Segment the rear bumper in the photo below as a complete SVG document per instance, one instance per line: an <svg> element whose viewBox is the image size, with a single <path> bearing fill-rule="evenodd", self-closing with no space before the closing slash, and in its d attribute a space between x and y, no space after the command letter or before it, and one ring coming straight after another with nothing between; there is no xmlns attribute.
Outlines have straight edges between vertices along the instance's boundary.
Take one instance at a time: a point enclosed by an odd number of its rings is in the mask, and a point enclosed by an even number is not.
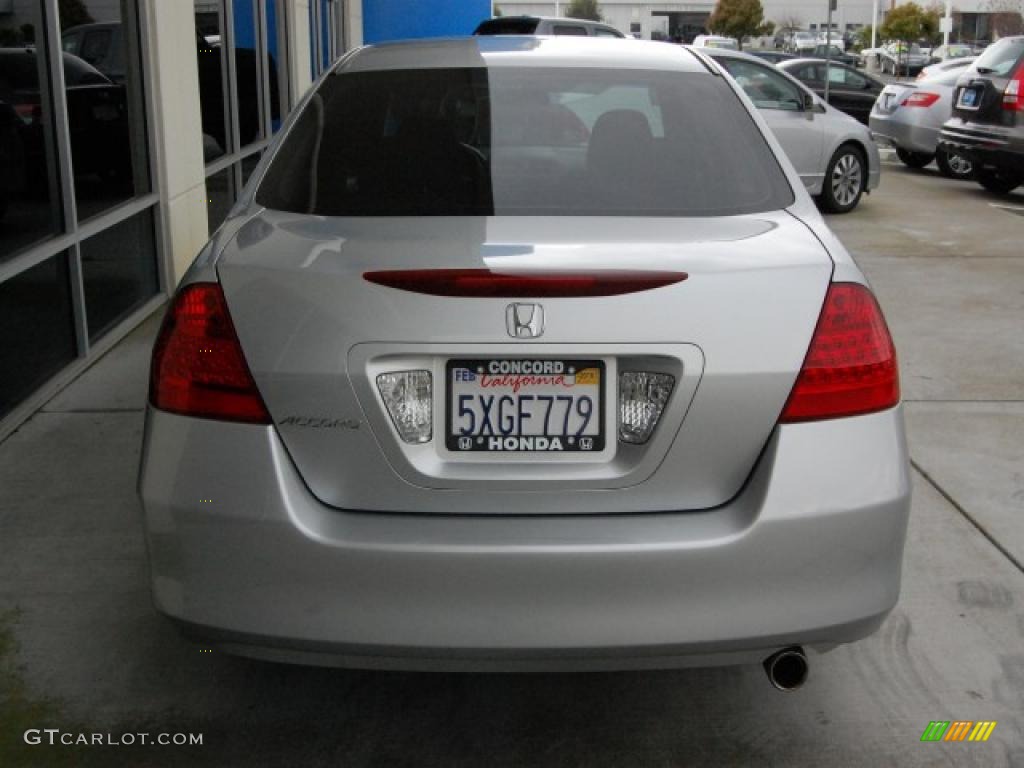
<svg viewBox="0 0 1024 768"><path fill-rule="evenodd" d="M911 123L899 118L900 109L890 115L873 111L869 118L869 127L876 140L899 149L929 154L936 152L939 135L938 127Z"/></svg>
<svg viewBox="0 0 1024 768"><path fill-rule="evenodd" d="M939 144L956 150L969 158L979 167L995 167L1008 171L1024 175L1024 131L1017 129L1014 134L1006 130L989 130L983 127L954 118L945 124L940 133Z"/></svg>
<svg viewBox="0 0 1024 768"><path fill-rule="evenodd" d="M352 512L325 507L308 492L272 428L189 419L153 411L148 414L140 483L155 605L195 635L221 643L226 649L280 661L410 669L548 669L636 668L743 662L795 643L822 650L863 637L878 627L898 598L910 490L901 408L874 415L777 429L744 490L728 505L705 512L548 517L409 515Z"/></svg>

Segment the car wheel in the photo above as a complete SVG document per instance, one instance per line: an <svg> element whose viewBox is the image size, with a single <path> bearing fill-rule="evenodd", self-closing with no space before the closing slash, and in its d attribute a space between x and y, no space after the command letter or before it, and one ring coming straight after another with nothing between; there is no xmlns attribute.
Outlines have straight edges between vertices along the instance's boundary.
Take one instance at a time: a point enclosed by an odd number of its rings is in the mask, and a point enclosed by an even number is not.
<svg viewBox="0 0 1024 768"><path fill-rule="evenodd" d="M867 172L863 154L853 146L847 145L839 148L833 156L826 171L824 186L820 197L822 205L827 211L835 213L847 213L857 206L866 186Z"/></svg>
<svg viewBox="0 0 1024 768"><path fill-rule="evenodd" d="M925 167L934 159L935 155L926 153L914 152L898 148L896 151L898 158L906 165L911 168L920 169Z"/></svg>
<svg viewBox="0 0 1024 768"><path fill-rule="evenodd" d="M974 167L972 162L967 156L946 150L939 150L936 154L935 158L937 166L942 174L947 177L960 180L968 180L974 178Z"/></svg>
<svg viewBox="0 0 1024 768"><path fill-rule="evenodd" d="M979 168L976 173L976 178L980 185L988 191L1000 195L1006 195L1024 182L1024 177L995 168Z"/></svg>

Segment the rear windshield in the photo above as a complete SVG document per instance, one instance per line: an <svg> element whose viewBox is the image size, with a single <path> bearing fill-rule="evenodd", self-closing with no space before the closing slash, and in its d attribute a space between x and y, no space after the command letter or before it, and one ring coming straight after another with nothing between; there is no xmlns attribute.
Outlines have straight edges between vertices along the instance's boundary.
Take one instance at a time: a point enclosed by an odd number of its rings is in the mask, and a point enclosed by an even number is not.
<svg viewBox="0 0 1024 768"><path fill-rule="evenodd" d="M993 74L1000 77L1007 77L1014 71L1016 63L1024 54L1024 37L1002 39L988 47L975 62L975 69L982 74Z"/></svg>
<svg viewBox="0 0 1024 768"><path fill-rule="evenodd" d="M487 35L532 34L538 25L539 20L534 18L498 18L485 21L479 24L474 34L481 35Z"/></svg>
<svg viewBox="0 0 1024 768"><path fill-rule="evenodd" d="M704 73L578 68L461 68L342 73L328 76L283 143L257 192L256 202L268 208L330 216L521 215L686 216L742 214L784 208L794 201L788 181L745 107L721 78Z"/></svg>

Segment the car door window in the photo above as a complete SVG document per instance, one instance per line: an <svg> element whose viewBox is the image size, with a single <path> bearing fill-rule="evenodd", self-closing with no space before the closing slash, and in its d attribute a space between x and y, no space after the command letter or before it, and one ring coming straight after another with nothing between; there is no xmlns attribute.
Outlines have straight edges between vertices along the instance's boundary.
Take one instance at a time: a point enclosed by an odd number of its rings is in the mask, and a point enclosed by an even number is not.
<svg viewBox="0 0 1024 768"><path fill-rule="evenodd" d="M65 35L62 39L62 45L63 51L74 54L77 54L78 49L81 38L81 34L79 33Z"/></svg>
<svg viewBox="0 0 1024 768"><path fill-rule="evenodd" d="M790 111L800 111L802 107L802 95L799 88L776 71L771 68L740 59L723 59L718 60L734 78L757 108Z"/></svg>
<svg viewBox="0 0 1024 768"><path fill-rule="evenodd" d="M822 82L822 72L820 67L813 64L808 64L797 70L797 78L806 82Z"/></svg>
<svg viewBox="0 0 1024 768"><path fill-rule="evenodd" d="M579 26L569 25L555 25L553 28L554 35L559 36L586 36L587 34L585 28Z"/></svg>
<svg viewBox="0 0 1024 768"><path fill-rule="evenodd" d="M845 69L843 70L845 83L849 88L857 90L866 90L869 81L866 78L855 72Z"/></svg>
<svg viewBox="0 0 1024 768"><path fill-rule="evenodd" d="M110 47L111 34L110 30L101 30L85 34L81 50L80 57L94 66L105 58L106 54Z"/></svg>
<svg viewBox="0 0 1024 768"><path fill-rule="evenodd" d="M594 31L594 35L598 37L604 37L619 38L620 35L610 30L606 30L601 28L596 28Z"/></svg>

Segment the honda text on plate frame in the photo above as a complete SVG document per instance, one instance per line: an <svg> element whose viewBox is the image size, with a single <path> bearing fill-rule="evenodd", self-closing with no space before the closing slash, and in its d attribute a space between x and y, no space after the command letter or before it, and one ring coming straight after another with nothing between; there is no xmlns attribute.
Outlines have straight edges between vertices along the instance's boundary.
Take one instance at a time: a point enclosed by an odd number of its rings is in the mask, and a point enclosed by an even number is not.
<svg viewBox="0 0 1024 768"><path fill-rule="evenodd" d="M877 628L897 600L910 489L895 354L882 314L861 272L825 225L786 158L741 90L701 53L655 43L516 36L369 46L348 54L306 96L260 164L238 205L183 279L155 346L140 480L155 605L190 634L234 652L282 661L369 667L527 670L677 666L761 661L777 688L793 688L807 676L807 654L859 639Z"/></svg>

